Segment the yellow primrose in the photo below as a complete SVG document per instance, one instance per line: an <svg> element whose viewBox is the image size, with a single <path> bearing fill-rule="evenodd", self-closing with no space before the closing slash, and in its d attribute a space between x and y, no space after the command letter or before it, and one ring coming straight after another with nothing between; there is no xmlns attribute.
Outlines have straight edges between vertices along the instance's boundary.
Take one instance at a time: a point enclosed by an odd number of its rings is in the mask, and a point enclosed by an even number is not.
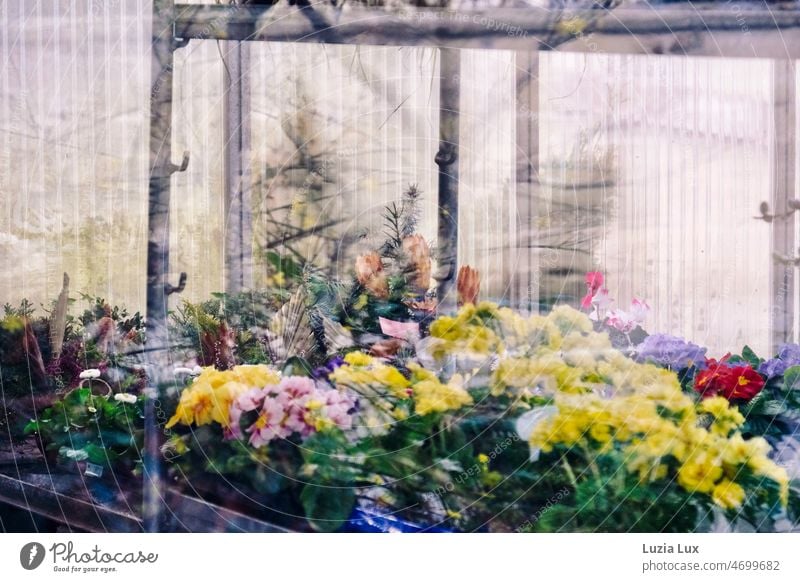
<svg viewBox="0 0 800 582"><path fill-rule="evenodd" d="M680 438L677 428L669 422L664 422L659 424L657 430L646 432L644 438L640 444L639 451L650 457L664 457L672 454Z"/></svg>
<svg viewBox="0 0 800 582"><path fill-rule="evenodd" d="M785 468L781 467L776 464L765 455L753 456L748 460L748 465L756 475L768 478L780 484L789 483L788 474Z"/></svg>
<svg viewBox="0 0 800 582"><path fill-rule="evenodd" d="M200 426L208 424L221 417L221 402L217 399L215 391L210 384L203 383L186 390L182 393L176 412L168 422L165 428L170 428L179 422L187 426L193 424Z"/></svg>
<svg viewBox="0 0 800 582"><path fill-rule="evenodd" d="M205 383L209 384L216 389L229 382L238 382L253 387L262 387L268 385L275 384L280 381L280 374L276 371L268 366L264 365L241 365L227 370L221 371L211 367L204 368L199 376L194 380L194 384L201 384Z"/></svg>
<svg viewBox="0 0 800 582"><path fill-rule="evenodd" d="M367 355L363 354L364 358L356 357L357 352L352 352L345 357L345 361L351 365L340 366L330 374L329 379L335 384L348 387L359 393L372 393L376 390L383 393L387 392L397 398L404 399L409 397L408 390L411 383L397 368L381 363Z"/></svg>
<svg viewBox="0 0 800 582"><path fill-rule="evenodd" d="M455 341L462 337L462 331L457 324L455 318L447 316L441 316L431 323L429 330L432 337L450 341Z"/></svg>
<svg viewBox="0 0 800 582"><path fill-rule="evenodd" d="M201 426L214 422L228 427L230 406L234 399L251 388L259 388L280 382L279 373L265 365L242 365L223 371L217 370L212 367L206 367L194 381L182 391L176 411L166 424L166 428L170 428L179 423L188 426L194 424Z"/></svg>
<svg viewBox="0 0 800 582"><path fill-rule="evenodd" d="M712 499L716 504L725 509L735 509L740 508L746 497L746 493L738 483L725 479L714 487L712 494Z"/></svg>
<svg viewBox="0 0 800 582"><path fill-rule="evenodd" d="M571 447L578 445L599 455L615 446L625 454L627 470L646 480L668 478L668 467L660 460L672 457L678 462L677 483L689 492L705 494L713 497L714 502L725 507L734 507L740 498L739 485L726 483L746 464L754 473L779 484L781 500L785 504L788 497L788 477L785 471L768 458L769 445L761 438L746 440L737 432L728 438L728 430L706 429L696 424L697 414L690 399L681 394L678 384L664 383L653 384L637 393L629 389L611 397L603 397L589 392L574 394L557 393L555 400L559 413L539 423L530 436L531 445L549 453L556 444ZM739 411L726 403L713 401L697 404L698 411L705 413L713 412L732 425L741 420Z"/></svg>
<svg viewBox="0 0 800 582"><path fill-rule="evenodd" d="M562 336L558 327L547 317L535 314L526 318L519 315L506 307L498 311L499 333L509 349L522 353L532 352L539 348L546 348L552 350L561 349Z"/></svg>
<svg viewBox="0 0 800 582"><path fill-rule="evenodd" d="M660 462L656 459L645 456L633 456L627 460L627 467L630 472L636 473L640 481L644 483L658 481L666 478L668 474L668 466Z"/></svg>
<svg viewBox="0 0 800 582"><path fill-rule="evenodd" d="M587 390L586 383L582 381L582 370L569 366L555 353L544 353L538 357L506 358L499 362L491 377L492 394L498 396L510 389L540 388L543 393L552 395L558 391L567 392L582 392Z"/></svg>
<svg viewBox="0 0 800 582"><path fill-rule="evenodd" d="M548 316L532 315L526 319L507 308L498 308L494 303L482 302L478 306L466 305L454 317L448 316L439 317L430 326L433 356L438 358L463 352L470 352L482 355L503 354L507 349L524 356L538 349L558 350L562 348L563 336L571 336L567 350L579 349L593 351L607 350L613 352L607 335L594 332L591 322L585 314L567 306L558 306ZM575 353L575 357L580 357L582 363L589 363L589 358L584 354Z"/></svg>
<svg viewBox="0 0 800 582"><path fill-rule="evenodd" d="M417 382L425 380L436 380L438 379L435 373L422 367L422 366L414 362L409 362L407 366L408 369L411 373L411 378L413 382Z"/></svg>
<svg viewBox="0 0 800 582"><path fill-rule="evenodd" d="M571 307L564 305L557 305L547 316L548 320L555 324L559 329L563 336L573 331L588 333L593 331L593 326L592 322L586 314Z"/></svg>
<svg viewBox="0 0 800 582"><path fill-rule="evenodd" d="M610 442L613 438L611 426L607 424L593 423L590 427L589 434L593 440L602 445Z"/></svg>
<svg viewBox="0 0 800 582"><path fill-rule="evenodd" d="M383 365L378 365L373 371L374 378L378 383L382 384L386 387L398 398L404 398L408 397L407 390L411 383L399 370L391 366Z"/></svg>
<svg viewBox="0 0 800 582"><path fill-rule="evenodd" d="M582 333L574 330L564 335L560 348L561 350L566 352L572 350L578 349L591 351L598 356L605 357L607 350L613 350L609 336L605 333Z"/></svg>
<svg viewBox="0 0 800 582"><path fill-rule="evenodd" d="M394 418L400 421L406 420L409 415L407 409L400 407L398 407L393 410L392 414Z"/></svg>
<svg viewBox="0 0 800 582"><path fill-rule="evenodd" d="M741 435L737 433L720 443L720 453L725 464L730 466L737 467L742 464L746 464L753 453L753 446L752 442L760 439L752 439L746 442Z"/></svg>
<svg viewBox="0 0 800 582"><path fill-rule="evenodd" d="M708 493L712 492L718 480L719 481L723 474L722 468L716 459L711 458L708 454L701 452L693 456L678 469L678 483L685 489L690 492Z"/></svg>
<svg viewBox="0 0 800 582"><path fill-rule="evenodd" d="M462 387L455 384L443 384L437 380L425 380L413 385L413 395L415 403L415 411L421 415L425 415L436 412L448 412L473 403L472 396Z"/></svg>
<svg viewBox="0 0 800 582"><path fill-rule="evenodd" d="M460 309L456 317L444 316L437 318L431 325L429 329L431 338L431 351L433 356L438 359L454 354L467 353L485 355L502 352L504 348L503 343L496 331L500 326L497 306L487 302L483 302L478 305L468 304Z"/></svg>
<svg viewBox="0 0 800 582"><path fill-rule="evenodd" d="M702 412L706 412L716 417L724 416L730 409L729 401L725 398L721 396L716 396L707 398L702 401L699 407Z"/></svg>
<svg viewBox="0 0 800 582"><path fill-rule="evenodd" d="M372 364L375 359L369 355L362 352L356 351L352 351L344 356L344 362L352 366L363 367L368 366Z"/></svg>
<svg viewBox="0 0 800 582"><path fill-rule="evenodd" d="M710 428L714 432L726 436L736 429L742 426L745 420L743 415L735 407L731 407L729 401L725 398L721 396L715 396L703 400L699 407L700 411L710 414L715 418Z"/></svg>
<svg viewBox="0 0 800 582"><path fill-rule="evenodd" d="M316 431L320 432L331 428L335 426L335 423L331 420L327 418L323 417L315 417L314 420L314 426Z"/></svg>

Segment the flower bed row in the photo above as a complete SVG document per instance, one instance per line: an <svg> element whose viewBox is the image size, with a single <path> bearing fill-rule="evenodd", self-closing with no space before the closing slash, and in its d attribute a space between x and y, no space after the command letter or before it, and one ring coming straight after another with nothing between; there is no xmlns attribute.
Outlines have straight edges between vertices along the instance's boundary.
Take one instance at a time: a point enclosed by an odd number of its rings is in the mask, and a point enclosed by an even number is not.
<svg viewBox="0 0 800 582"><path fill-rule="evenodd" d="M524 316L488 303L463 306L455 316L436 318L415 350L390 358L378 358L352 347L313 371L294 358L280 368L266 364L240 365L222 371L209 366L187 379L172 416L164 427L170 434L163 448L173 475L194 485L212 476L231 490L256 500L250 511L262 510L296 525L301 518L314 530L336 530L364 522L364 512L423 528L505 531L690 531L710 529L718 513L762 531L792 516L798 504L786 471L770 459L780 417L789 407L764 411L751 403L763 391L792 392L793 367L768 378L733 356L722 362L666 359L694 347L658 339L662 351L653 351L652 339L627 356L584 314L563 305L547 315ZM70 417L68 455L92 454L92 447L75 447L87 433L106 444L121 442L99 426L123 415L134 439L139 439L139 401L105 398L80 388L59 403L28 429L47 432L44 423ZM65 449L60 428L46 438ZM773 415L767 429L758 431L763 415ZM762 386L756 395L741 391L750 384ZM778 357L788 359L788 347Z"/></svg>
<svg viewBox="0 0 800 582"><path fill-rule="evenodd" d="M296 529L422 531L704 531L726 526L764 531L793 527L800 508L796 468L800 389L800 345L782 346L775 358L761 359L750 348L712 360L703 348L677 337L643 332L648 303L635 299L629 310L614 309L601 273L588 273L581 311L560 304L546 314L523 314L479 300L479 273L466 266L458 273L459 312L437 317L431 278L431 249L407 217L416 199L412 191L400 207L388 209L387 239L357 259L352 281L341 283L287 261L276 262L284 289L217 296L202 304L184 304L171 314L172 358L178 365L170 382L161 387L163 453L173 485ZM135 356L143 340L142 319L96 301L93 316L70 321L66 341L79 356L66 360L58 349L59 368L42 366L43 379L30 385L56 386L56 401L27 425L50 455L86 468L138 471L143 431L142 367ZM26 359L49 360L53 333L37 333L30 313L8 312L0 329L23 345Z"/></svg>

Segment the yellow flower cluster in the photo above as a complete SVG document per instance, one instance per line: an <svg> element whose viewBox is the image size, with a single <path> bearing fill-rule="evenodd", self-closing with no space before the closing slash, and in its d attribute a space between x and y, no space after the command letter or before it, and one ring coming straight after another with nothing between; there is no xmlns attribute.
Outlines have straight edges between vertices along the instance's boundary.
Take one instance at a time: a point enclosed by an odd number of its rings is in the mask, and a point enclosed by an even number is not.
<svg viewBox="0 0 800 582"><path fill-rule="evenodd" d="M503 343L501 338L498 319L500 311L495 304L487 302L480 302L477 306L473 304L468 304L462 307L455 317L447 316L442 316L436 319L430 326L430 335L432 339L431 351L433 356L438 359L447 355L465 353L485 356L503 351Z"/></svg>
<svg viewBox="0 0 800 582"><path fill-rule="evenodd" d="M560 392L574 393L607 391L614 394L634 389L638 392L652 390L676 394L681 392L669 392L677 381L674 375L669 371L651 364L639 364L613 348L607 334L592 331L591 323L585 315L569 307L559 307L546 317L548 330L548 340L518 351L519 355L511 356L500 359L492 375L491 382L492 395L499 396L511 390L514 395L523 397L531 395L551 396Z"/></svg>
<svg viewBox="0 0 800 582"><path fill-rule="evenodd" d="M410 378L406 378L398 369L368 355L358 352L353 352L345 356L346 365L338 368L331 373L330 378L336 385L348 387L367 399L373 405L387 412L392 411L395 417L402 418L405 414L402 409L393 410L392 403L383 398L387 395L403 401L413 397L416 413L422 415L438 412L448 412L472 403L472 398L463 386L460 376L456 375L447 383L442 383L434 373L416 364L409 364Z"/></svg>
<svg viewBox="0 0 800 582"><path fill-rule="evenodd" d="M761 479L767 479L779 484L783 504L788 500L788 478L785 470L774 464L767 456L769 445L761 438L746 440L736 431L744 421L743 416L722 397L709 399L697 405L691 398L682 393L676 377L672 375L675 380L671 383L665 381L640 388L633 384L628 392L605 398L590 392L579 394L558 394L555 399L559 413L539 423L530 437L532 445L548 453L556 444L572 447L593 455L618 450L623 453L627 469L644 483L677 477L677 483L688 492L709 495L716 504L727 509L740 508L746 497L744 486L736 481L750 473ZM707 429L699 425L699 414L709 414L712 422Z"/></svg>
<svg viewBox="0 0 800 582"><path fill-rule="evenodd" d="M584 385L581 370L568 366L557 354L549 353L535 358L525 357L518 357L503 359L499 361L492 375L491 382L491 388L493 396L499 396L505 393L510 388L521 396L530 396L538 393L547 394L552 394L558 391L584 391Z"/></svg>
<svg viewBox="0 0 800 582"><path fill-rule="evenodd" d="M179 423L188 426L194 424L201 426L215 422L225 427L229 426L229 413L230 405L236 397L250 389L279 383L280 379L279 373L265 365L241 365L225 371L219 371L212 367L206 367L190 386L183 390L175 413L165 427L170 428Z"/></svg>
<svg viewBox="0 0 800 582"><path fill-rule="evenodd" d="M458 375L453 376L447 384L442 383L435 374L415 364L410 364L409 368L412 373L411 377L413 389L413 396L415 404L415 412L420 415L425 415L436 412L442 413L456 410L473 403L472 397L463 386L462 378Z"/></svg>
<svg viewBox="0 0 800 582"><path fill-rule="evenodd" d="M620 450L626 458L626 468L644 482L674 477L686 491L708 495L716 504L729 509L741 506L747 496L741 481L749 474L778 483L784 504L788 495L787 473L768 459L769 445L762 439L744 440L737 430L745 420L740 412L723 397L705 399L699 404L682 392L677 376L671 371L649 364L640 364L613 348L607 334L595 332L591 321L585 314L566 306L557 306L547 316L534 315L526 317L489 303L466 306L454 317L441 317L431 325L434 357L440 358L467 352L499 355L490 380L492 395L536 396L553 397L560 412L537 425L531 436L531 445L548 452L557 444L594 454ZM700 426L706 418L708 427Z"/></svg>
<svg viewBox="0 0 800 582"><path fill-rule="evenodd" d="M613 348L607 334L594 332L591 320L583 313L567 306L556 306L547 316L535 315L524 317L507 308L501 308L485 301L477 306L465 305L455 317L439 317L431 326L431 351L434 358L463 354L488 356L494 354L499 356L491 380L492 395L499 396L511 389L516 396L551 395L559 391L574 392L590 391L600 386L621 387L628 384L631 374L641 377L650 376L645 385L659 381L659 376L668 372L654 366L637 364Z"/></svg>
<svg viewBox="0 0 800 582"><path fill-rule="evenodd" d="M350 352L344 357L345 365L339 367L332 372L329 377L334 384L350 388L358 393L363 394L381 396L388 393L396 398L404 399L409 397L410 381L395 367L388 365L369 355L361 352Z"/></svg>
<svg viewBox="0 0 800 582"><path fill-rule="evenodd" d="M592 323L586 315L568 306L557 306L547 316L535 315L524 317L508 308L502 308L491 302L482 302L477 305L467 304L460 309L455 317L445 316L439 317L430 326L433 356L437 358L465 353L483 355L510 353L516 355L530 355L540 348L560 350L564 338L572 334L591 334L593 329Z"/></svg>

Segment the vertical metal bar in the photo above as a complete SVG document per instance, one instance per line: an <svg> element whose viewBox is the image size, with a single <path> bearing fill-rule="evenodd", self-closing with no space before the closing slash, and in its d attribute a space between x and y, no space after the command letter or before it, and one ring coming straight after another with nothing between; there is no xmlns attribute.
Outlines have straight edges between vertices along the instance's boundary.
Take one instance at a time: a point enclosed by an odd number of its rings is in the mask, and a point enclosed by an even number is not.
<svg viewBox="0 0 800 582"><path fill-rule="evenodd" d="M794 197L796 170L796 86L794 60L779 60L774 63L773 100L774 160L772 182L774 214L779 215L786 214L789 209L788 201ZM793 341L794 329L794 292L796 267L773 260L772 293L772 342L775 349L780 343ZM773 252L788 256L795 255L795 215L787 219L777 219L773 222L772 247Z"/></svg>
<svg viewBox="0 0 800 582"><path fill-rule="evenodd" d="M511 300L519 308L529 310L538 304L539 294L538 283L541 275L540 271L542 267L536 255L537 233L533 231L536 209L536 198L538 183L539 157L539 53L532 51L516 52L516 89L517 93L516 126L516 188L518 217L517 224L518 232L511 286L513 294Z"/></svg>
<svg viewBox="0 0 800 582"><path fill-rule="evenodd" d="M437 277L438 285L437 294L440 311L444 313L454 311L456 304L455 284L458 261L458 190L459 170L458 157L460 106L460 50L451 48L443 48L439 50L440 60L440 88L439 149L435 157L438 167L438 262L439 272Z"/></svg>
<svg viewBox="0 0 800 582"><path fill-rule="evenodd" d="M178 169L171 161L171 137L174 51L177 46L173 39L172 28L174 9L174 0L153 0L151 60L150 127L150 153L148 214L147 285L146 293L147 389L145 408L143 499L142 513L146 531L159 531L162 516L163 482L160 458L161 429L157 412L157 405L161 389L167 377L168 357L167 312L169 257L170 175Z"/></svg>
<svg viewBox="0 0 800 582"><path fill-rule="evenodd" d="M224 130L224 187L225 209L225 279L227 292L235 293L252 286L252 243L250 164L250 88L248 79L249 73L249 45L245 42L232 41L226 43L228 49L224 58L224 73L226 82L223 104Z"/></svg>

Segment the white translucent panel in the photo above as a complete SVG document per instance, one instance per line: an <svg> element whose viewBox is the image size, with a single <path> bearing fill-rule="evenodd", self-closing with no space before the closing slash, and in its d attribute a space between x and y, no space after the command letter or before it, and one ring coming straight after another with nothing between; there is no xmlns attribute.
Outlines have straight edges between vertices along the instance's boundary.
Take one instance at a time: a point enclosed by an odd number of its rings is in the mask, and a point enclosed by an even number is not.
<svg viewBox="0 0 800 582"><path fill-rule="evenodd" d="M182 297L191 301L201 301L208 298L209 294L223 290L224 225L223 162L224 135L222 126L223 110L224 73L221 55L223 43L209 42L192 42L185 48L175 52L173 118L173 158L177 161L184 150L189 152L190 162L185 172L174 174L172 180L172 200L170 218L170 270L175 281L179 272L188 273L187 285Z"/></svg>
<svg viewBox="0 0 800 582"><path fill-rule="evenodd" d="M25 296L36 305L54 300L61 288L63 271L71 275L73 291L97 294L136 309L143 308L146 241L146 209L150 67L150 23L141 16L150 10L150 3L141 1L99 3L82 0L68 2L12 1L0 3L0 140L0 302L16 303Z"/></svg>
<svg viewBox="0 0 800 582"><path fill-rule="evenodd" d="M459 262L477 268L481 276L483 296L498 301L507 301L511 295L510 284L522 253L527 253L528 249L517 249L516 169L516 70L514 54L506 51L462 51L461 76L461 96L459 210Z"/></svg>
<svg viewBox="0 0 800 582"><path fill-rule="evenodd" d="M571 280L552 276L544 293L574 295L582 291L582 274L588 270L603 270L618 307L626 308L633 296L646 299L653 308L646 326L647 331L679 334L708 347L717 356L746 344L761 352L770 351L771 229L762 221L755 220L760 202L772 200L771 172L773 157L773 63L765 60L734 60L646 56L544 53L540 63L542 214L550 221L542 236L548 242L574 248L559 255L566 269L574 271Z"/></svg>

